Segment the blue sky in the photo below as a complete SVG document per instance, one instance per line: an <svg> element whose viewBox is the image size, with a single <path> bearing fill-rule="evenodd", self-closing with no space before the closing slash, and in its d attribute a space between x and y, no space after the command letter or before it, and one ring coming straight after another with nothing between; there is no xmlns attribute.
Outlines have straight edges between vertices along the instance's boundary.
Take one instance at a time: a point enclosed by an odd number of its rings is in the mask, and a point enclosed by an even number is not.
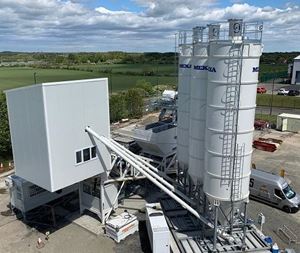
<svg viewBox="0 0 300 253"><path fill-rule="evenodd" d="M0 51L48 51L52 52L105 51L117 50L142 52L147 51L174 51L174 34L181 29L190 29L198 25L205 25L211 22L225 21L229 18L242 18L247 21L264 21L264 32L263 39L265 51L300 51L300 0L283 1L279 0L266 0L262 1L254 0L207 0L203 1L197 0L71 0L0 0Z"/></svg>

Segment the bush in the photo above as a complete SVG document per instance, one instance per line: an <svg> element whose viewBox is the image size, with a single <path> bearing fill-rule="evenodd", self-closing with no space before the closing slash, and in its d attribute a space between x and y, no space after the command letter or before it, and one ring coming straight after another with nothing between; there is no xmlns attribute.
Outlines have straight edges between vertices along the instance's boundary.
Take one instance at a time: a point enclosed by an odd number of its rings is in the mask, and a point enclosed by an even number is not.
<svg viewBox="0 0 300 253"><path fill-rule="evenodd" d="M145 81L147 80L141 79L143 80L137 80L136 85L137 88L142 89L147 93L144 95L149 96L150 96L156 93L154 92L153 87L150 82Z"/></svg>
<svg viewBox="0 0 300 253"><path fill-rule="evenodd" d="M125 94L125 98L127 106L128 112L128 116L131 118L138 118L142 117L143 113L143 97L141 93L141 89L132 88L134 89L129 89Z"/></svg>
<svg viewBox="0 0 300 253"><path fill-rule="evenodd" d="M110 106L110 120L111 122L115 122L127 117L132 118L140 118L143 114L143 99L145 95L145 91L142 89L138 88L134 88L127 91L127 92L111 95L110 98L109 102Z"/></svg>
<svg viewBox="0 0 300 253"><path fill-rule="evenodd" d="M11 144L10 134L9 127L8 116L6 103L5 94L2 92L0 92L0 157L4 158L9 157L12 155Z"/></svg>
<svg viewBox="0 0 300 253"><path fill-rule="evenodd" d="M128 117L127 102L126 104L125 94L122 93L120 94L111 95L110 98L109 102L110 106L110 120L111 122L115 122Z"/></svg>

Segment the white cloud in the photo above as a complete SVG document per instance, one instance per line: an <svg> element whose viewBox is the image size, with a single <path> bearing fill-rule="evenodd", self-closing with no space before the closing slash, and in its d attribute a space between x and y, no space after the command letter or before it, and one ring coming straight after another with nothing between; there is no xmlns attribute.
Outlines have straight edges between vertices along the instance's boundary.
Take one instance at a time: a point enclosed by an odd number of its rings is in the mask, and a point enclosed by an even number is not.
<svg viewBox="0 0 300 253"><path fill-rule="evenodd" d="M135 3L142 7L143 11L137 12L122 10L114 11L101 6L93 10L85 6L86 0L74 0L70 1L58 0L0 0L0 50L63 51L91 51L114 50L143 51L172 51L174 44L171 37L178 29L190 29L194 26L236 17L251 21L257 20L264 21L264 39L266 51L285 51L300 50L299 44L300 36L299 28L300 20L300 7L289 4L282 8L274 8L270 6L260 7L234 1L230 6L221 9L215 0L200 1L190 0L135 0Z"/></svg>

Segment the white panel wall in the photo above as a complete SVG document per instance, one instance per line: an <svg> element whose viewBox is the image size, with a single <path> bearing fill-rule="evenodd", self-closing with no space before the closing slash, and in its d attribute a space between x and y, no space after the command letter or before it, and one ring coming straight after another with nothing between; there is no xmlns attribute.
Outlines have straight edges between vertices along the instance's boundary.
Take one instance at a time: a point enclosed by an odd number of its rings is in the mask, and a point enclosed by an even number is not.
<svg viewBox="0 0 300 253"><path fill-rule="evenodd" d="M16 172L17 175L46 189L51 189L50 172L46 128L44 114L42 86L40 85L17 89L6 92L8 108L10 128L14 160Z"/></svg>
<svg viewBox="0 0 300 253"><path fill-rule="evenodd" d="M297 71L300 72L300 60L296 59L298 60L294 60L293 69L291 84L300 84L295 82L297 81L296 79L296 73Z"/></svg>
<svg viewBox="0 0 300 253"><path fill-rule="evenodd" d="M91 126L98 134L108 137L110 136L109 127L109 117L108 96L107 79L92 79L90 80L84 80L54 83L50 83L13 90L7 92L13 144L14 148L14 159L16 163L16 174L50 191L54 191L96 175L102 173L105 169L110 167L110 155L107 149L101 144L98 145L99 149L97 153L97 158L76 165L76 151L96 145L84 130L86 126ZM26 132L22 127L14 126L21 122L26 122ZM30 94L28 99L23 96L24 92ZM33 96L40 103L32 103ZM29 144L25 148L24 142ZM39 127L31 127L36 125Z"/></svg>

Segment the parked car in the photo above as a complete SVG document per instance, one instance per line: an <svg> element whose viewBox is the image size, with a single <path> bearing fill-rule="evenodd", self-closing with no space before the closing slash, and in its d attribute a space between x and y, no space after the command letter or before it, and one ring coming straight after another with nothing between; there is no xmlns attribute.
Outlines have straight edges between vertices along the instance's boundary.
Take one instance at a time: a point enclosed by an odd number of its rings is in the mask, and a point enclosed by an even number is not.
<svg viewBox="0 0 300 253"><path fill-rule="evenodd" d="M288 94L286 95L291 96L298 96L300 93L298 90L289 90Z"/></svg>
<svg viewBox="0 0 300 253"><path fill-rule="evenodd" d="M262 94L267 92L267 89L266 88L262 86L258 86L257 89L257 93Z"/></svg>
<svg viewBox="0 0 300 253"><path fill-rule="evenodd" d="M283 210L288 213L295 212L299 211L300 205L300 196L295 192L284 178L278 175L270 173L261 170L255 169L251 169L250 181L249 185L250 187L250 196L251 198L265 203Z"/></svg>
<svg viewBox="0 0 300 253"><path fill-rule="evenodd" d="M280 88L277 94L280 95L288 95L289 90L288 90L284 88Z"/></svg>

